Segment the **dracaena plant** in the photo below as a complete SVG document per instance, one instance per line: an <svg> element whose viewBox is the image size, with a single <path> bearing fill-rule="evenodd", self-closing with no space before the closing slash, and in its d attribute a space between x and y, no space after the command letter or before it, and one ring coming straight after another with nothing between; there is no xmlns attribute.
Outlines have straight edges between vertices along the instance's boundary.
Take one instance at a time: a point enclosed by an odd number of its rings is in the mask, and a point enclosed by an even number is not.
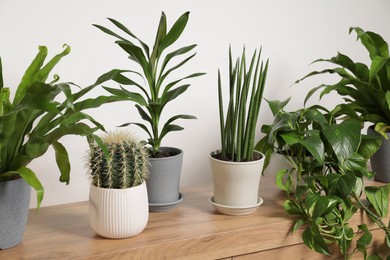
<svg viewBox="0 0 390 260"><path fill-rule="evenodd" d="M128 54L130 59L138 68L138 70L120 70L116 69L112 70L113 80L122 85L126 85L134 89L122 87L119 89L105 87L110 93L127 98L136 103L135 107L146 124L134 122L124 124L121 126L126 126L130 124L134 124L143 129L149 137L148 143L151 147L151 156L158 157L160 147L163 139L169 132L183 130L182 126L172 123L179 119L195 119L196 117L191 115L183 114L174 115L161 125L160 121L163 111L167 104L175 99L182 94L189 88L190 84L186 83L181 83L185 80L203 75L205 73L193 73L187 76L170 81L167 80L172 77L173 72L180 68L193 58L196 53L190 53L196 46L196 44L186 46L167 52L168 48L176 42L181 35L187 24L189 17L189 12L185 12L168 30L166 15L162 13L153 47L149 46L132 33L126 26L114 19L110 18L108 20L125 36L122 36L103 26L94 24L94 26L110 36L117 38L116 44ZM182 58L179 62L173 64L173 59ZM143 79L143 82L136 81L136 77ZM135 76L130 78L126 76L128 74Z"/></svg>
<svg viewBox="0 0 390 260"><path fill-rule="evenodd" d="M323 84L311 90L306 97L306 101L316 92L322 89L320 97L330 92L335 91L344 98L345 103L338 107L340 113L350 116L355 116L355 111L358 112L358 119L367 122L372 122L375 126L375 130L386 138L385 132L390 129L390 58L387 42L379 35L370 31L365 31L358 27L350 28L350 34L353 30L357 34L357 38L368 51L371 63L367 65L361 62L355 62L345 54L339 53L330 59L319 59L314 62L327 62L337 65L337 67L325 69L321 71L313 71L300 80L309 77L322 74L335 74L339 76L340 80L335 84Z"/></svg>
<svg viewBox="0 0 390 260"><path fill-rule="evenodd" d="M46 153L50 146L54 149L56 162L61 174L59 180L68 184L70 179L70 164L67 150L59 140L65 135L76 135L85 136L90 142L94 139L101 144L100 139L93 134L98 129L104 130L103 126L83 111L87 109L99 107L103 104L122 99L112 96L100 96L95 98L81 99L84 95L101 83L110 79L110 74L103 75L92 85L86 88L73 92L71 83L58 83L59 78L56 74L51 82L46 83L49 74L57 63L70 52L70 47L66 45L64 51L58 54L44 65L48 52L46 46L40 46L38 53L24 74L22 79L15 92L13 100L11 99L10 88L4 86L2 71L2 64L0 59L0 167L0 181L7 181L22 177L37 192L37 205L39 209L44 193L44 188L32 169L28 167L30 162Z"/></svg>
<svg viewBox="0 0 390 260"><path fill-rule="evenodd" d="M236 60L234 64L232 58L231 48L229 48L229 100L227 108L227 113L225 118L223 99L223 92L220 71L218 71L218 87L219 109L221 144L221 150L219 154L214 154L213 156L223 160L228 160L237 162L254 160L255 132L264 90L268 68L268 59L264 64L261 60L261 48L258 54L256 49L251 59L249 67L247 68L245 49L243 51L241 57Z"/></svg>

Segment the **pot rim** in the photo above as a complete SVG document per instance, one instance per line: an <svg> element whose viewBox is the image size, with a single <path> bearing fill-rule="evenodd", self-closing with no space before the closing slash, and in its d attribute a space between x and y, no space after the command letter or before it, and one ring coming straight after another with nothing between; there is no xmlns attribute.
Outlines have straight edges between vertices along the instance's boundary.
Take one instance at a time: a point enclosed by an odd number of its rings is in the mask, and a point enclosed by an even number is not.
<svg viewBox="0 0 390 260"><path fill-rule="evenodd" d="M176 158L183 155L184 151L182 149L175 147L160 146L160 150L171 150L176 151L179 153L177 154L172 156L159 158L151 158L150 156L149 161L162 160L169 160L175 158Z"/></svg>
<svg viewBox="0 0 390 260"><path fill-rule="evenodd" d="M123 189L111 188L106 188L98 187L94 185L91 183L90 182L90 187L98 190L109 190L113 192L113 193L117 192L126 191L133 189L135 189L139 188L144 185L146 185L146 181L145 179L142 183L136 186L131 187Z"/></svg>
<svg viewBox="0 0 390 260"><path fill-rule="evenodd" d="M260 154L262 157L259 159L253 161L241 162L227 161L218 159L213 157L212 154L218 153L221 150L219 149L217 150L213 150L215 151L210 152L209 157L210 160L216 161L222 164L235 165L246 165L255 164L261 162L265 160L265 155L259 151L255 150L253 151L256 153Z"/></svg>

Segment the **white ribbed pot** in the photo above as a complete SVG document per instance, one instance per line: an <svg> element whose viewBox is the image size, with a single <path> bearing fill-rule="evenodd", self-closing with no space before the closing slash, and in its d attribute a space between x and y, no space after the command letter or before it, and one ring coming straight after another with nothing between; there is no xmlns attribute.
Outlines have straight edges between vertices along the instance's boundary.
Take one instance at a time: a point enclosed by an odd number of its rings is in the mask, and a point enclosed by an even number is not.
<svg viewBox="0 0 390 260"><path fill-rule="evenodd" d="M213 202L222 205L232 207L251 207L259 203L259 187L265 156L261 153L261 159L249 162L234 162L219 160L212 157L213 153L209 155L209 159L212 171L213 177L214 191Z"/></svg>
<svg viewBox="0 0 390 260"><path fill-rule="evenodd" d="M147 191L145 181L140 185L126 189L112 189L100 188L92 185L90 186L89 201L89 217L91 226L98 235L109 238L125 238L134 236L143 231L147 224L149 212Z"/></svg>

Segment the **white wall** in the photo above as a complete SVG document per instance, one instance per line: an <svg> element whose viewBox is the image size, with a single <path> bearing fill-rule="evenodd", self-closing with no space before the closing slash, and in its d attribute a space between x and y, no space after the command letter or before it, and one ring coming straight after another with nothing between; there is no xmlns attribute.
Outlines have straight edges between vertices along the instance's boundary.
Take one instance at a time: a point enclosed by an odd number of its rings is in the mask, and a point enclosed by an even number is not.
<svg viewBox="0 0 390 260"><path fill-rule="evenodd" d="M164 145L181 147L185 152L181 187L211 182L211 177L208 161L208 153L219 146L219 136L216 85L218 67L226 74L228 46L232 44L235 55L239 54L244 43L249 53L262 44L264 58L270 57L270 69L265 97L269 99L282 99L294 95L290 108L300 108L306 91L327 79L312 79L298 85L291 86L293 82L318 66L308 66L313 59L330 57L340 51L354 58L367 61L366 51L355 40L355 35L348 35L348 28L353 25L377 32L390 42L389 14L390 4L388 0L365 1L361 0L324 0L320 1L304 0L245 0L199 0L195 1L153 0L138 1L130 0L0 0L0 55L3 60L5 84L12 88L16 87L24 71L36 53L38 45L47 45L51 54L61 51L64 43L71 45L72 51L54 71L61 75L63 81L72 81L82 86L90 85L101 74L113 68L131 68L125 53L115 46L112 39L93 27L93 23L109 25L105 17L112 17L127 25L148 43L153 42L157 24L162 10L166 13L170 24L187 10L191 12L189 24L179 44L198 43L197 56L183 71L183 75L195 71L208 72L206 76L192 80L192 88L167 108L171 111L196 115L199 120L183 121L184 131L171 134L166 139ZM58 181L58 171L51 151L30 165L38 174L45 187L44 205L49 205L88 200L88 181L83 159L87 148L86 141L79 137L67 137L62 141L69 149L72 164L71 183L67 186ZM91 113L109 129L114 129L116 125L139 118L131 103L108 105ZM267 106L264 102L259 124L268 123L272 120ZM326 105L332 105L337 99L327 98ZM141 138L145 138L144 133L132 128ZM33 192L32 207L36 206Z"/></svg>

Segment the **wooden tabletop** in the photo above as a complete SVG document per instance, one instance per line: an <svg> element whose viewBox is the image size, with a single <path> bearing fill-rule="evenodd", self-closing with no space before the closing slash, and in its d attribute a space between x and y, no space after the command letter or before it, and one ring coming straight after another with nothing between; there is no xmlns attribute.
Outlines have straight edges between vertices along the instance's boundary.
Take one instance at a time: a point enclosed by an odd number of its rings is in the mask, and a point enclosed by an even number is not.
<svg viewBox="0 0 390 260"><path fill-rule="evenodd" d="M212 195L212 185L185 189L181 191L185 197L184 201L175 209L169 212L161 213L150 213L148 225L143 232L134 237L126 239L107 239L96 235L89 224L88 213L88 202L82 202L41 208L36 215L35 210L30 211L28 222L22 243L14 248L0 251L0 259L175 259L179 258L192 259L215 259L248 254L256 252L264 252L275 249L280 249L296 245L302 245L302 241L299 233L293 235L289 233L292 223L291 217L286 214L282 206L284 194L275 187L273 176L263 176L260 185L260 196L264 199L264 203L252 214L244 216L228 216L217 213L208 200ZM361 216L357 215L355 221L361 222ZM309 251L303 246L305 252Z"/></svg>

